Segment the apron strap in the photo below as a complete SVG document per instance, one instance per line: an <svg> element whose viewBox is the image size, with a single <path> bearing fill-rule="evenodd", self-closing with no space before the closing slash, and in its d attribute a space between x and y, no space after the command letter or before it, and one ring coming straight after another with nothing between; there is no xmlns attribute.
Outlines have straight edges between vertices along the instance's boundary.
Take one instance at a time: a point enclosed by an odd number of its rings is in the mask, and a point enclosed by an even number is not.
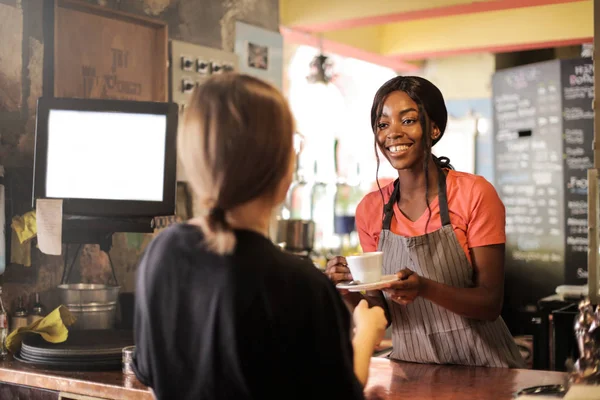
<svg viewBox="0 0 600 400"><path fill-rule="evenodd" d="M446 183L446 175L442 168L436 163L436 165L438 172L438 192L440 212L441 221L443 226L449 225L451 224L449 215L449 211L447 198Z"/></svg>
<svg viewBox="0 0 600 400"><path fill-rule="evenodd" d="M384 217L382 227L383 230L390 230L391 226L391 222L394 215L393 208L394 203L397 201L399 192L399 179L394 180L394 189L387 204L385 204L384 209Z"/></svg>
<svg viewBox="0 0 600 400"><path fill-rule="evenodd" d="M438 191L440 214L442 226L451 225L450 221L447 197L446 188L446 175L442 168L436 163L436 167L438 174ZM391 226L391 222L394 215L393 208L394 203L397 202L399 194L399 181L397 178L394 182L394 189L389 200L384 207L384 216L382 226L382 230L390 230Z"/></svg>

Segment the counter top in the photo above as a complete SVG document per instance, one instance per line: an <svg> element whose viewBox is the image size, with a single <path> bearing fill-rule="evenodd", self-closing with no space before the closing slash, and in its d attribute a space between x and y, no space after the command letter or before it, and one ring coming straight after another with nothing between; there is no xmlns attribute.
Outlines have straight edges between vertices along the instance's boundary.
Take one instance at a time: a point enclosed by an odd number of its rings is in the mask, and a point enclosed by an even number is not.
<svg viewBox="0 0 600 400"><path fill-rule="evenodd" d="M48 370L30 366L15 360L10 357L0 362L0 381L14 384L46 389L66 393L110 399L153 400L151 392L132 375L126 375L119 371L91 372L76 372Z"/></svg>
<svg viewBox="0 0 600 400"><path fill-rule="evenodd" d="M477 400L511 400L516 392L524 388L541 385L565 384L568 375L561 372L515 369L472 367L408 363L391 361L385 358L372 358L369 379L366 390L368 400L390 400L403 399L426 400L452 400L456 399Z"/></svg>
<svg viewBox="0 0 600 400"><path fill-rule="evenodd" d="M453 366L444 366L395 362L385 358L372 358L369 380L366 390L368 400L394 400L398 399L433 400L467 399L472 400L510 400L515 392L526 387L564 383L567 377L566 373L545 371ZM47 370L31 367L10 358L0 362L0 381L9 383L107 399L149 400L153 398L149 390L133 376L123 374L119 371L101 372L68 372Z"/></svg>

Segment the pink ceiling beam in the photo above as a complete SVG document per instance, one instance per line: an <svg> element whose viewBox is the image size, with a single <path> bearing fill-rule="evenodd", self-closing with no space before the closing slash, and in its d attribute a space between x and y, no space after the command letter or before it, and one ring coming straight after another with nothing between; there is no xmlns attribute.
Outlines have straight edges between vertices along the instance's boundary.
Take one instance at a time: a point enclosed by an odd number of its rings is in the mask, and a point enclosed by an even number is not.
<svg viewBox="0 0 600 400"><path fill-rule="evenodd" d="M280 32L286 41L301 45L306 45L316 47L322 46L324 52L328 52L342 56L358 59L379 65L391 68L397 71L405 72L418 70L419 66L409 63L393 57L388 57L375 53L367 51L341 43L325 39L320 42L319 38L309 33L280 26Z"/></svg>

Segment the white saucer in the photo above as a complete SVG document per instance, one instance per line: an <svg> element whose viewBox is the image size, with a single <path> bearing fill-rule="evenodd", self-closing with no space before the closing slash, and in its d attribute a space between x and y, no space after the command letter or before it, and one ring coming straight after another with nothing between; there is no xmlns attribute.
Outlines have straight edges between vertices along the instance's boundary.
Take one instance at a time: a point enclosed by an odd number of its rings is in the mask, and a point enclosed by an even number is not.
<svg viewBox="0 0 600 400"><path fill-rule="evenodd" d="M363 291L370 290L375 290L380 289L389 283L397 281L398 277L395 275L383 275L380 281L371 283L357 284L346 282L336 284L336 288L340 289L344 289L353 292Z"/></svg>

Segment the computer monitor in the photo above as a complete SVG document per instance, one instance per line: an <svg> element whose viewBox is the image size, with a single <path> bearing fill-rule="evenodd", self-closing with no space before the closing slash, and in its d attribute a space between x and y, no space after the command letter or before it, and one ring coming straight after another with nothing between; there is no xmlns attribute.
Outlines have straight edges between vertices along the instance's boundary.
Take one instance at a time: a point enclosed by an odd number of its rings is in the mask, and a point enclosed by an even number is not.
<svg viewBox="0 0 600 400"><path fill-rule="evenodd" d="M110 100L57 98L40 98L38 102L34 162L33 208L37 199L63 199L63 214L68 215L99 217L151 217L175 214L176 178L176 139L178 108L175 103L168 103Z"/></svg>

